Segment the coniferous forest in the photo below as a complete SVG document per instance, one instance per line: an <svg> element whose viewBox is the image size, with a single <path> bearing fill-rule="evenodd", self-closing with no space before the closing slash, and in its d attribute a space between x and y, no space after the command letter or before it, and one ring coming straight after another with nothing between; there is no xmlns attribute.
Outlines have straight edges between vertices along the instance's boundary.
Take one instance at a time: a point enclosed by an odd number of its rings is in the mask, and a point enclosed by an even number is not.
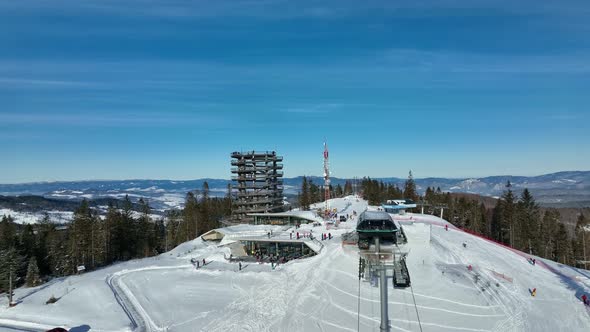
<svg viewBox="0 0 590 332"><path fill-rule="evenodd" d="M186 196L184 209L168 211L166 222L163 217L154 218L147 200L141 199L133 204L127 196L119 206L110 203L106 215L100 216L84 199L75 212L71 222L64 225L53 224L47 214L39 223L21 225L14 223L11 217L3 216L0 222L0 292L8 291L11 276L14 285L36 286L48 278L76 274L80 265L88 271L122 261L153 256L165 252L186 241L193 239L210 230L218 227L218 221L231 213L231 198L227 196L223 198L209 197L209 189L206 181L199 193L189 192Z"/></svg>

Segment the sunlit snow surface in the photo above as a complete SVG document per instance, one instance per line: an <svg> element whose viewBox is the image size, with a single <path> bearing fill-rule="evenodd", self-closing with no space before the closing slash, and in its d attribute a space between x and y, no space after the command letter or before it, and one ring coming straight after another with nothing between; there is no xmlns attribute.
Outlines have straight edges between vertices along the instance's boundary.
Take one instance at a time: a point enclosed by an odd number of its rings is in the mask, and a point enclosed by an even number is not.
<svg viewBox="0 0 590 332"><path fill-rule="evenodd" d="M40 221L44 218L44 213L21 212L10 209L0 208L0 219L4 216L11 216L14 222L20 224L32 224L36 223ZM51 221L55 223L66 223L71 221L73 216L73 212L65 211L46 211Z"/></svg>
<svg viewBox="0 0 590 332"><path fill-rule="evenodd" d="M29 332L60 325L71 327L88 325L94 331L129 331L134 329L152 331L356 331L360 319L360 331L378 331L380 322L379 289L364 281L360 283L360 313L358 309L358 251L356 247L341 244L340 235L355 228L356 220L340 224L339 229L304 225L298 232L313 230L314 234L330 232L336 238L324 242L325 246L319 255L308 259L290 262L273 270L266 264L247 264L240 273L236 264L226 262L223 257L230 250L198 239L183 244L169 252L157 257L122 263L83 275L59 279L38 288L21 288L15 292L20 304L8 310L5 295L0 299L0 326L22 327ZM449 232L444 229L445 221L436 217L411 214L398 218L408 237L408 263L414 296L410 288L394 289L389 279L389 316L393 331L420 331L418 316L424 331L590 331L590 313L577 298L590 290L590 272L539 259L536 266L529 264L525 255L449 227ZM331 201L331 207L344 213L361 212L367 208L367 202L349 197ZM188 261L193 257L210 261L205 267L197 270ZM63 298L51 305L43 304L52 295ZM530 296L529 288L537 288L537 297ZM285 237L274 227L273 236Z"/></svg>

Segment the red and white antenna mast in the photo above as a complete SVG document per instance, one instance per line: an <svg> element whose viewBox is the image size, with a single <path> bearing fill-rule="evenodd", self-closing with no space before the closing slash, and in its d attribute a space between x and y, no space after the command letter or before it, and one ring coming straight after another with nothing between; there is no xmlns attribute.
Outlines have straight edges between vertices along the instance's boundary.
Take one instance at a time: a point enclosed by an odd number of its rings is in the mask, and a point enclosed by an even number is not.
<svg viewBox="0 0 590 332"><path fill-rule="evenodd" d="M324 154L323 152L324 160L324 177L325 199L325 218L327 219L329 218L330 210L329 206L330 192L330 182L329 159L329 154L327 144L324 140Z"/></svg>

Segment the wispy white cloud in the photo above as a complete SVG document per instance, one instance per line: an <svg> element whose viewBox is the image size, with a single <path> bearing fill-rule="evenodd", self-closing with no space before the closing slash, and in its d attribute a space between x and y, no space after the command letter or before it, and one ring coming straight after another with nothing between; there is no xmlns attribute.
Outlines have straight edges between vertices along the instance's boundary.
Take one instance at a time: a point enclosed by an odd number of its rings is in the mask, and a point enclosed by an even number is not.
<svg viewBox="0 0 590 332"><path fill-rule="evenodd" d="M554 113L541 115L540 117L543 119L551 121L568 121L566 122L572 121L583 120L587 118L586 114L579 113L566 111L557 111Z"/></svg>
<svg viewBox="0 0 590 332"><path fill-rule="evenodd" d="M333 114L347 110L370 109L374 109L384 107L384 105L375 103L363 103L347 101L344 99L338 102L329 102L314 104L300 104L293 106L282 108L278 110L280 113L306 115L328 115L333 116Z"/></svg>
<svg viewBox="0 0 590 332"><path fill-rule="evenodd" d="M344 106L343 104L331 103L322 103L320 104L312 105L308 105L298 106L286 108L279 110L281 113L285 113L307 115L317 115L328 114L332 113L336 111L340 108Z"/></svg>
<svg viewBox="0 0 590 332"><path fill-rule="evenodd" d="M462 73L590 73L590 53L584 52L554 55L523 55L471 53L455 51L427 51L412 49L392 49L384 52L375 59L379 62L375 65L385 69L397 69L403 71L439 72Z"/></svg>
<svg viewBox="0 0 590 332"><path fill-rule="evenodd" d="M452 51L427 51L411 49L391 49L384 52L379 51L352 58L336 58L329 62L299 62L295 59L265 63L216 63L204 61L123 61L117 62L83 61L72 62L60 61L0 61L0 90L16 87L32 93L40 89L81 89L87 93L81 94L50 96L36 96L36 98L56 98L96 102L103 106L111 100L145 105L144 98L184 109L211 109L211 105L244 104L244 94L249 94L251 98L270 98L278 92L277 98L294 98L296 103L297 90L303 86L335 89L340 91L350 89L401 88L474 88L485 87L498 88L539 75L535 81L546 84L555 84L555 75L561 75L560 81L571 79L577 80L590 74L590 54L584 52L554 55L527 55L483 54ZM280 110L285 113L326 113L336 111L341 106L336 103L320 103L287 105ZM31 78L31 72L39 73L39 78ZM84 81L90 76L93 81Z"/></svg>
<svg viewBox="0 0 590 332"><path fill-rule="evenodd" d="M71 0L32 0L28 1L0 1L0 8L4 10L23 11L54 10L59 7L61 11L70 12L78 11L101 14L133 16L146 16L176 18L215 17L254 17L272 19L278 19L302 17L318 18L322 19L354 16L366 11L376 11L393 15L403 11L406 16L409 9L415 15L424 15L428 16L439 15L438 10L446 11L445 15L453 14L452 10L476 10L487 11L494 10L517 14L541 14L560 15L571 17L590 16L590 8L586 0L571 0L566 3L554 1L522 0L518 1L502 0L421 0L407 1L367 0L362 2L351 0L326 0L322 1L306 0L291 1L287 0L195 0L191 1L179 0L89 0L85 1Z"/></svg>
<svg viewBox="0 0 590 332"><path fill-rule="evenodd" d="M76 81L54 80L43 79L19 78L0 77L0 87L4 86L5 87L92 87L92 86L96 87L98 85L96 83L88 82Z"/></svg>
<svg viewBox="0 0 590 332"><path fill-rule="evenodd" d="M32 125L46 125L82 127L156 127L183 126L204 127L214 125L221 125L227 121L211 114L168 112L161 112L157 113L151 112L105 111L101 112L75 113L66 113L50 112L48 111L43 113L0 113L0 124L13 126Z"/></svg>

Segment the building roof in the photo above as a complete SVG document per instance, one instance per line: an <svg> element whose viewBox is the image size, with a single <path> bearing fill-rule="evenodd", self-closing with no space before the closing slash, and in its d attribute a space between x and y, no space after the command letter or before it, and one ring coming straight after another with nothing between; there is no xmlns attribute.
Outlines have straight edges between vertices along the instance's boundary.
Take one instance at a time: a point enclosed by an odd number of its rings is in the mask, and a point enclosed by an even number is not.
<svg viewBox="0 0 590 332"><path fill-rule="evenodd" d="M308 220L312 222L323 222L322 218L317 216L314 212L310 211L303 211L295 210L291 211L272 213L253 213L247 214L247 216L254 217L294 217Z"/></svg>
<svg viewBox="0 0 590 332"><path fill-rule="evenodd" d="M366 211L361 214L361 215L360 219L365 220L392 220L391 216L386 212L382 211Z"/></svg>
<svg viewBox="0 0 590 332"><path fill-rule="evenodd" d="M408 209L417 207L416 203L414 201L407 199L402 199L398 200L388 200L380 206L384 208L392 210L397 210Z"/></svg>
<svg viewBox="0 0 590 332"><path fill-rule="evenodd" d="M416 207L415 203L414 205L392 205L382 204L384 205L380 205L385 209L392 210L402 210L406 209L415 208Z"/></svg>
<svg viewBox="0 0 590 332"><path fill-rule="evenodd" d="M356 228L357 232L366 233L391 233L396 231L397 227L395 223L389 214L389 213L382 211L364 211L359 218L359 221Z"/></svg>

